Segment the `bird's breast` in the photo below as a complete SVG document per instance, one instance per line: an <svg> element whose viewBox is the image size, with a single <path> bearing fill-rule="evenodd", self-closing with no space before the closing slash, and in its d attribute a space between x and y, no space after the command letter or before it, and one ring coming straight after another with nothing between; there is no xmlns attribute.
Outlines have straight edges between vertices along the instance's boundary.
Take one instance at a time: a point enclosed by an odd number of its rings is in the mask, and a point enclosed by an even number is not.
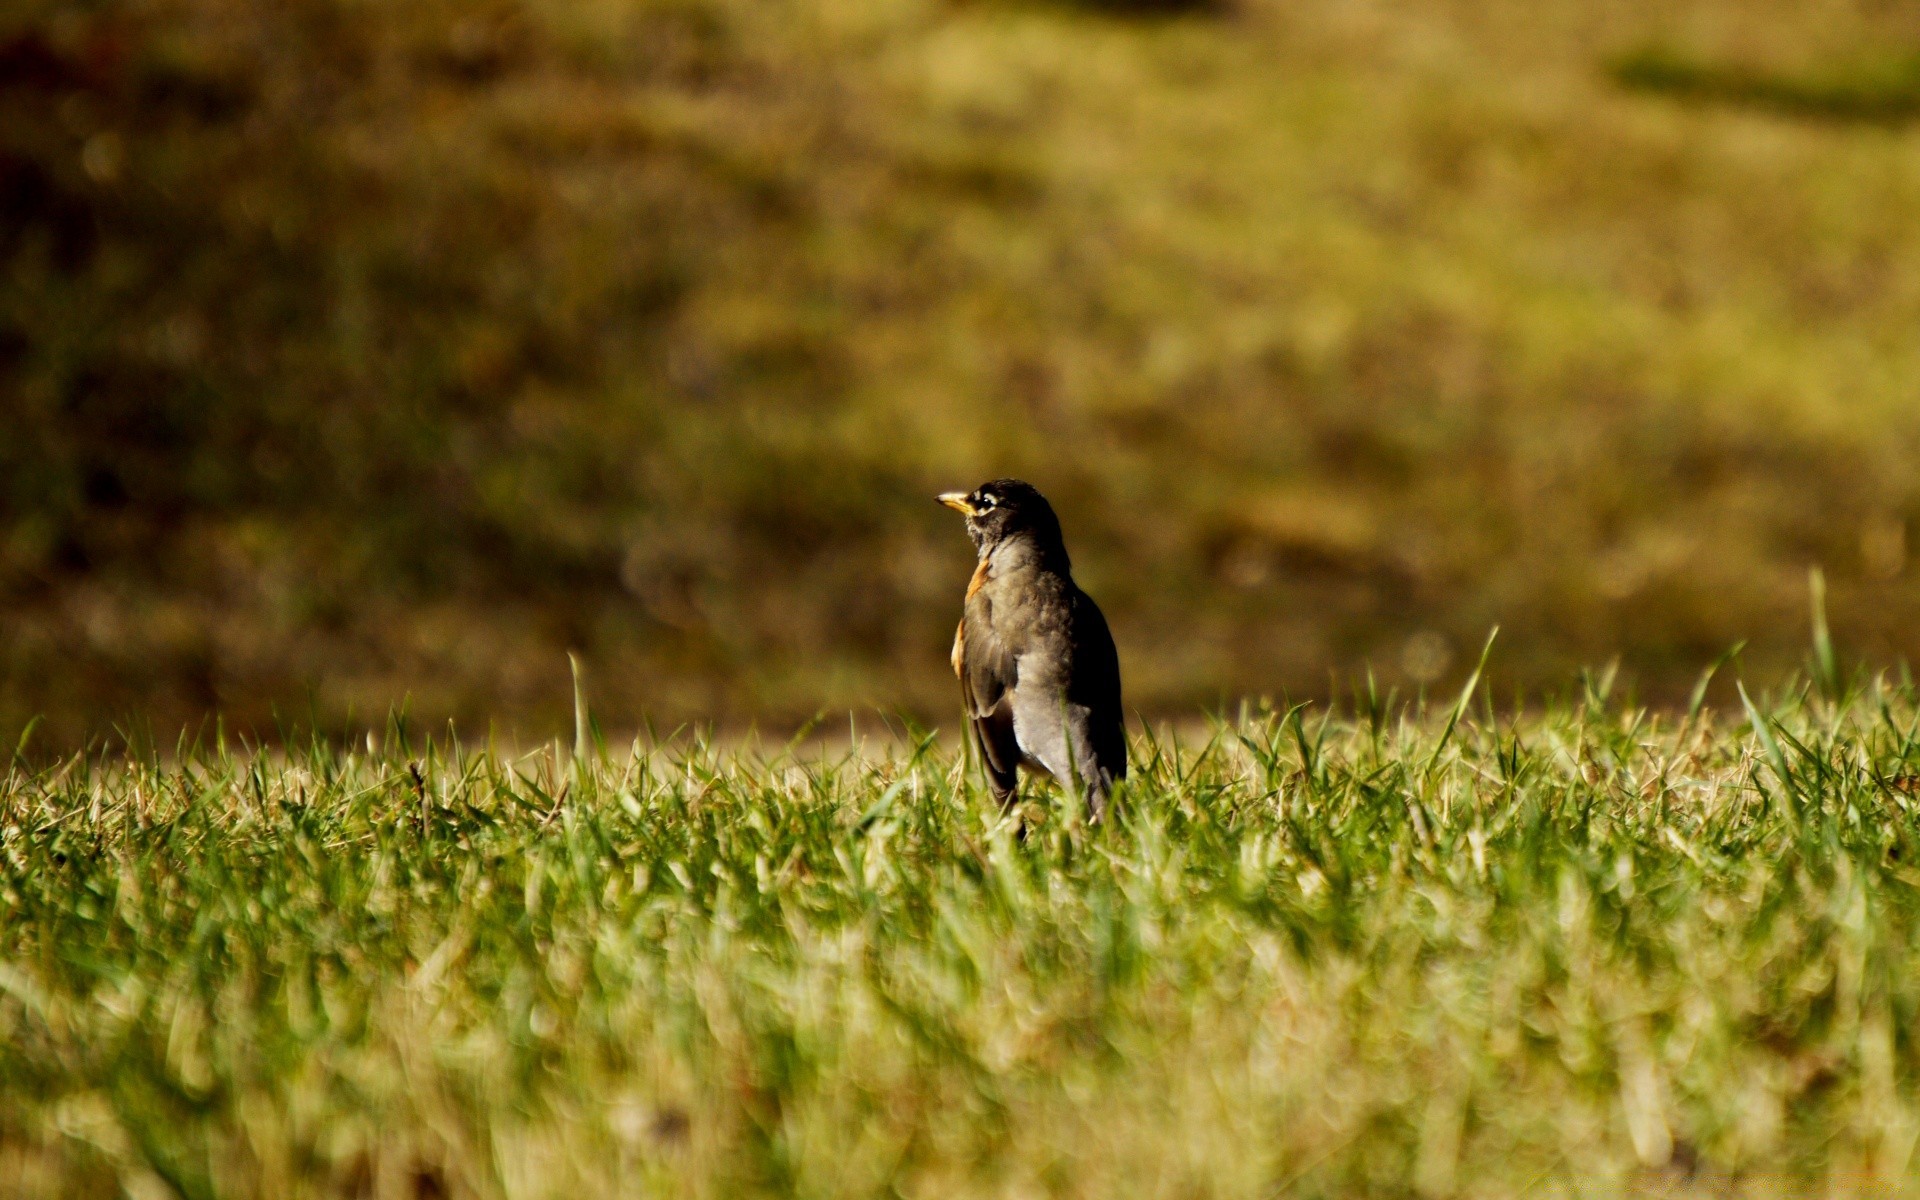
<svg viewBox="0 0 1920 1200"><path fill-rule="evenodd" d="M982 559L978 564L975 571L970 579L965 596L966 600L971 601L984 588L991 578L990 565L990 560Z"/></svg>

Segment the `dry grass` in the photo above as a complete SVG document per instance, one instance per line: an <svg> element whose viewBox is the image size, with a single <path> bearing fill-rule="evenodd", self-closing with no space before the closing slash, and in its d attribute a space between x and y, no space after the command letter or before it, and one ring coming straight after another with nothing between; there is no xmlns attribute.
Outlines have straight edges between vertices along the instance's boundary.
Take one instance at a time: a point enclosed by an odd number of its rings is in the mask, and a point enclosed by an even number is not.
<svg viewBox="0 0 1920 1200"><path fill-rule="evenodd" d="M1920 42L1910 14L1864 5L1242 3L1210 15L1120 20L1079 4L599 0L537 5L131 0L79 8L38 0L4 17L4 161L23 198L0 252L0 381L14 399L0 461L8 518L0 540L0 713L48 713L63 740L132 709L167 723L218 707L259 728L273 705L339 725L411 692L418 713L532 723L564 718L564 648L586 651L613 720L805 716L824 705L947 705L943 651L967 550L926 494L1002 472L1031 476L1060 503L1084 580L1114 617L1133 699L1152 712L1249 691L1305 693L1364 661L1403 683L1457 677L1466 647L1497 621L1515 678L1536 685L1617 653L1648 696L1678 697L1703 663L1740 638L1763 675L1797 654L1806 567L1825 566L1840 634L1875 660L1912 654L1920 610L1907 533L1917 512L1920 134L1896 120L1809 119L1726 87L1664 95L1620 86L1609 67L1651 45L1715 78L1833 81Z"/></svg>

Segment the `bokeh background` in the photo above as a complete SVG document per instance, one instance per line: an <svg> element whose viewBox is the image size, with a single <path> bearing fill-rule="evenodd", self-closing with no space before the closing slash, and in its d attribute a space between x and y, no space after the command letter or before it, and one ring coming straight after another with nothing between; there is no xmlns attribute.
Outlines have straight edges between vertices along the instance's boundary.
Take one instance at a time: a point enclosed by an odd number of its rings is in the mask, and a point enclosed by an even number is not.
<svg viewBox="0 0 1920 1200"><path fill-rule="evenodd" d="M1740 639L1749 676L1789 669L1807 646L1808 569L1824 569L1836 638L1859 661L1896 664L1920 646L1920 577L1909 556L1920 478L1920 6L1858 0L1224 0L1216 4L928 0L12 0L0 28L0 732L43 713L42 737L72 742L124 722L352 725L409 696L413 716L545 731L570 705L566 650L581 652L603 722L791 723L823 709L899 705L938 719L955 703L945 656L971 549L930 493L1006 473L1034 479L1061 509L1081 577L1117 627L1132 705L1163 714L1253 693L1324 694L1371 666L1385 688L1459 679L1496 622L1501 691L1562 687L1580 665L1613 661L1644 698L1683 696L1702 667Z"/></svg>

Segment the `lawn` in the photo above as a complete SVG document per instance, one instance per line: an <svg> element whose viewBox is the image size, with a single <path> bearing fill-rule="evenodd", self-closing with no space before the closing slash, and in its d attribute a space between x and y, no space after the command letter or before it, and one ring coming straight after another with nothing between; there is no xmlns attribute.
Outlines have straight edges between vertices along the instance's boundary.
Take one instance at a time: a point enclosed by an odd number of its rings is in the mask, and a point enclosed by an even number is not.
<svg viewBox="0 0 1920 1200"><path fill-rule="evenodd" d="M595 736L512 753L391 722L382 734L266 752L206 738L157 754L144 740L51 762L21 755L0 782L0 1179L19 1197L1173 1196L1911 1196L1919 1118L1920 697L1909 682L1817 680L1722 710L1651 712L1592 675L1557 698L1516 709L1488 698L1409 703L1360 688L1338 707L1252 708L1183 732L1135 730L1133 775L1111 823L1090 829L1036 790L1023 840L948 740L907 725L838 742L720 743L684 731L608 748Z"/></svg>

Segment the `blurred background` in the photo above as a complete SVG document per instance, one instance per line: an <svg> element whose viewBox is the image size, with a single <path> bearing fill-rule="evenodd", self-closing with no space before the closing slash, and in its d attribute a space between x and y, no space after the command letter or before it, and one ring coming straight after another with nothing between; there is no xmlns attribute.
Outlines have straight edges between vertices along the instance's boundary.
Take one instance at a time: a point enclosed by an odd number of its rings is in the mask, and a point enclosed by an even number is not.
<svg viewBox="0 0 1920 1200"><path fill-rule="evenodd" d="M946 723L956 700L946 656L972 549L931 493L1010 473L1034 480L1061 510L1081 580L1113 618L1133 706L1160 715L1257 694L1323 695L1371 666L1385 687L1457 682L1496 622L1498 689L1538 693L1612 659L1644 699L1682 698L1703 666L1744 638L1748 676L1784 672L1805 654L1810 567L1825 569L1836 638L1858 659L1894 664L1920 648L1920 574L1909 559L1920 472L1920 6L1868 0L1133 0L12 0L0 34L0 734L44 713L41 737L70 742L136 719L166 730L218 710L236 727L376 721L405 696L416 718L546 733L564 726L574 649L608 728L692 718L781 729L822 709L896 705Z"/></svg>

